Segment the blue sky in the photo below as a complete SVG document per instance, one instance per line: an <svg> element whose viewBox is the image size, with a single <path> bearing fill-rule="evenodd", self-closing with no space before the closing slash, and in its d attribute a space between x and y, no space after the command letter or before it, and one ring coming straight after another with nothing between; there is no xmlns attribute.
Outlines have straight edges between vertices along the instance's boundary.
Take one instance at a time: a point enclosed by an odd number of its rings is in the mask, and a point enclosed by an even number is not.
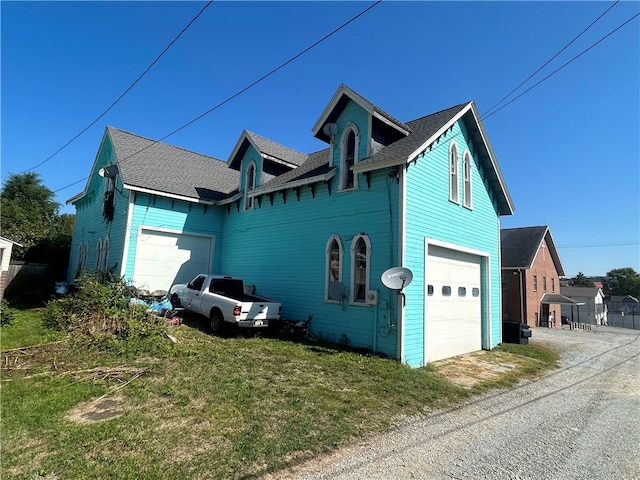
<svg viewBox="0 0 640 480"><path fill-rule="evenodd" d="M175 145L226 160L244 128L306 153L325 148L311 135L311 128L341 82L400 120L407 121L474 99L482 115L577 35L615 2L398 2L386 1L261 83L165 141ZM567 275L602 275L614 268L631 267L640 272L640 16L545 81L483 122L517 210L513 216L501 218L503 228L549 224ZM1 127L2 179L41 163L102 113L142 72L206 3L200 2L1 2ZM60 204L82 190L107 124L154 139L162 138L272 70L370 5L366 2L214 2L144 77L103 119L53 158L35 169ZM543 78L639 12L639 2L621 2L516 94ZM73 207L63 206L62 213L74 213Z"/></svg>

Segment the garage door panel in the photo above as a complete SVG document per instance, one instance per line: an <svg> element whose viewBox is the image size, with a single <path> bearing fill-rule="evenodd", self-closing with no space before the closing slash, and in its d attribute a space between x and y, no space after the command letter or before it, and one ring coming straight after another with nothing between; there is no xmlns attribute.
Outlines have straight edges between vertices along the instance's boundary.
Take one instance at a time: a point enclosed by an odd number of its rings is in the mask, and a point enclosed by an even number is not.
<svg viewBox="0 0 640 480"><path fill-rule="evenodd" d="M133 281L136 286L151 290L168 290L173 283L187 283L198 274L208 271L212 263L213 243L213 237L181 233L156 231L147 229L142 229L138 237Z"/></svg>
<svg viewBox="0 0 640 480"><path fill-rule="evenodd" d="M425 303L425 360L429 362L462 354L481 349L481 332L480 257L466 253L440 247L429 245L425 268L425 279L428 290Z"/></svg>

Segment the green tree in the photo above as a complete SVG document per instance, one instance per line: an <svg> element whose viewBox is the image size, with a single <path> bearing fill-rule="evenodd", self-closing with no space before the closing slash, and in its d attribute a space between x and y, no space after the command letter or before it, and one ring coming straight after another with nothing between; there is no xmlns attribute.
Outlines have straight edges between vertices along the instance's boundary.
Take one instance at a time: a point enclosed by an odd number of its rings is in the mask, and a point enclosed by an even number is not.
<svg viewBox="0 0 640 480"><path fill-rule="evenodd" d="M578 272L578 274L572 279L571 280L571 284L574 286L589 287L593 287L593 281L586 277L582 272Z"/></svg>
<svg viewBox="0 0 640 480"><path fill-rule="evenodd" d="M33 172L19 174L11 174L3 186L0 198L0 208L2 232L2 236L19 243L23 247L15 247L13 251L13 257L19 260L23 260L27 250L43 240L51 237L55 230L59 216L59 204L54 201L54 193L41 183L39 175Z"/></svg>
<svg viewBox="0 0 640 480"><path fill-rule="evenodd" d="M628 267L626 268L614 269L608 272L607 273L604 283L604 288L606 296L618 295L623 296L630 295L640 299L640 275L632 268Z"/></svg>

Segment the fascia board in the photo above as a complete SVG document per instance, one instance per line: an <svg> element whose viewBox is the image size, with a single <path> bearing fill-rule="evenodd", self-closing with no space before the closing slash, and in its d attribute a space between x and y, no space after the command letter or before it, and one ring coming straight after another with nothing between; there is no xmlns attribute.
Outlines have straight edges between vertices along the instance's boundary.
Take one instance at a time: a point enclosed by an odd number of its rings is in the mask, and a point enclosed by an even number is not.
<svg viewBox="0 0 640 480"><path fill-rule="evenodd" d="M254 198L258 196L278 191L287 189L294 188L306 185L319 182L326 181L334 177L336 172L335 169L325 174L300 180L287 183L264 189L257 192L249 192L247 196Z"/></svg>
<svg viewBox="0 0 640 480"><path fill-rule="evenodd" d="M262 155L263 159L269 160L274 162L288 167L294 169L298 167L298 165L288 162L280 158L264 153L261 152L261 157Z"/></svg>
<svg viewBox="0 0 640 480"><path fill-rule="evenodd" d="M243 194L241 193L243 192L239 192L233 196L226 199L220 200L214 203L214 205L219 206L229 204L241 199Z"/></svg>
<svg viewBox="0 0 640 480"><path fill-rule="evenodd" d="M206 200L168 193L142 187L139 187L126 184L122 184L124 188L132 191L154 195L162 197L194 203L201 204L212 205L217 202L210 200Z"/></svg>
<svg viewBox="0 0 640 480"><path fill-rule="evenodd" d="M228 159L227 163L230 165L233 163L233 160L237 154L242 144L245 139L259 152L261 151L256 147L254 143L248 134L246 128L241 134Z"/></svg>
<svg viewBox="0 0 640 480"><path fill-rule="evenodd" d="M372 116L381 121L389 126L390 126L404 134L405 134L405 136L409 135L411 132L402 127L396 123L393 122L383 115L374 110Z"/></svg>
<svg viewBox="0 0 640 480"><path fill-rule="evenodd" d="M412 160L419 155L431 144L438 138L443 134L454 124L464 116L471 108L473 102L469 102L466 106L451 119L439 129L408 156L406 160L408 162Z"/></svg>
<svg viewBox="0 0 640 480"><path fill-rule="evenodd" d="M495 173L501 190L505 198L509 210L509 214L513 214L515 212L515 208L498 164L490 142L489 142L487 134L481 121L480 120L480 116L474 103L475 102L470 102L471 107L471 111L474 117L474 120L482 137L483 144L486 146L489 155L493 170Z"/></svg>
<svg viewBox="0 0 640 480"><path fill-rule="evenodd" d="M346 85L342 84L338 89L327 106L325 108L320 116L312 128L312 131L316 137L322 126L331 112L334 110L343 94L347 96L352 100L358 104L371 115L374 113L374 109L373 105L348 87Z"/></svg>
<svg viewBox="0 0 640 480"><path fill-rule="evenodd" d="M362 165L355 164L351 169L354 173L363 173L367 172L400 165L404 165L407 161L406 157L401 157L396 159Z"/></svg>

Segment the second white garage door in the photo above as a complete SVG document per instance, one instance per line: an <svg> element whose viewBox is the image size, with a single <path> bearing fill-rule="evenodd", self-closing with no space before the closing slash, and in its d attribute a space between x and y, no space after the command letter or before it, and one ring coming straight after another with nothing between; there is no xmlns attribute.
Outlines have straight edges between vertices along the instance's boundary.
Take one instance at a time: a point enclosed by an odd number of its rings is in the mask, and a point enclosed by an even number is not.
<svg viewBox="0 0 640 480"><path fill-rule="evenodd" d="M187 283L199 273L208 273L212 266L213 244L213 237L188 234L158 231L149 229L141 229L137 242L133 282L136 287L150 290L169 290L173 283Z"/></svg>
<svg viewBox="0 0 640 480"><path fill-rule="evenodd" d="M429 245L425 268L426 299L425 304L425 362L431 362L482 349L481 304L481 257L475 255L433 245Z"/></svg>

